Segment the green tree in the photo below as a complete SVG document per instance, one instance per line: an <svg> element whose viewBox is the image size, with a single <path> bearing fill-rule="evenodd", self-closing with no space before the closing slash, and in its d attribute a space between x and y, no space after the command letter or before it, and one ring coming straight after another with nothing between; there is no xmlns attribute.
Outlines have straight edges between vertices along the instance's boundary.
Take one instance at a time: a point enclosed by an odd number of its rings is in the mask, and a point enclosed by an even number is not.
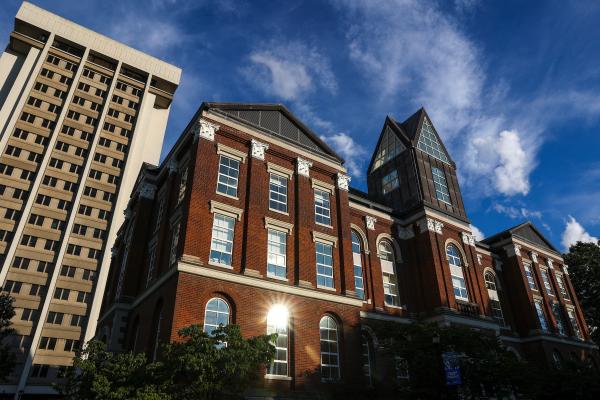
<svg viewBox="0 0 600 400"><path fill-rule="evenodd" d="M167 344L162 349L160 361L149 363L144 353L135 354L129 353L117 354L109 353L101 342L91 340L75 358L73 368L66 373L65 382L56 388L67 399L98 400L102 399L117 400L127 399L140 400L218 399L237 398L255 378L259 370L270 362L274 355L274 347L270 344L274 337L266 335L244 339L238 326L234 325L219 328L210 335L203 332L201 326L193 325L180 330L180 341Z"/></svg>
<svg viewBox="0 0 600 400"><path fill-rule="evenodd" d="M584 313L593 340L598 343L600 342L600 330L596 328L600 325L600 244L578 242L569 248L569 252L563 255L564 261L568 265L569 275L575 291Z"/></svg>
<svg viewBox="0 0 600 400"><path fill-rule="evenodd" d="M405 360L410 379L398 385L401 398L416 399L456 398L458 388L446 385L441 355L445 352L455 352L460 354L461 377L463 383L460 388L461 394L467 398L484 395L506 396L513 392L526 392L530 390L525 366L517 360L514 354L506 350L495 336L482 333L468 328L456 326L443 326L433 323L429 324L416 322L412 324L394 324L388 323L375 326L376 335L390 355Z"/></svg>
<svg viewBox="0 0 600 400"><path fill-rule="evenodd" d="M8 343L5 343L5 339L15 331L11 327L11 319L15 314L13 303L14 299L7 294L0 294L0 380L2 380L7 376L8 376L14 367L16 357L14 353L11 349Z"/></svg>

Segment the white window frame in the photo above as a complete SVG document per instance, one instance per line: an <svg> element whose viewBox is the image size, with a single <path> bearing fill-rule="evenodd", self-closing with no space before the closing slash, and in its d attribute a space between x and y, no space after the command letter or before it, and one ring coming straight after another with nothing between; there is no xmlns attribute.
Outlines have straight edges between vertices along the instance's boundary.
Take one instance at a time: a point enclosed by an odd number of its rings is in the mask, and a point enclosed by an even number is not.
<svg viewBox="0 0 600 400"><path fill-rule="evenodd" d="M278 229L268 228L267 231L267 276L277 279L287 280L287 232ZM274 236L278 238L278 241L273 241ZM281 252L280 250L282 246L283 250Z"/></svg>
<svg viewBox="0 0 600 400"><path fill-rule="evenodd" d="M386 306L395 307L400 307L400 301L398 283L396 261L396 257L392 243L388 240L384 239L379 242L377 248L380 261L382 265L382 278L384 293L384 302ZM388 262L392 264L393 273L384 272L383 263Z"/></svg>
<svg viewBox="0 0 600 400"><path fill-rule="evenodd" d="M450 268L453 290L454 295L456 299L468 302L469 300L469 295L464 276L464 266L463 257L458 247L453 243L451 243L446 245L446 254ZM454 248L457 254L450 254L449 248Z"/></svg>
<svg viewBox="0 0 600 400"><path fill-rule="evenodd" d="M560 292L565 300L570 300L570 297L565 284L562 274L555 274L556 281Z"/></svg>
<svg viewBox="0 0 600 400"><path fill-rule="evenodd" d="M331 193L327 190L321 188L315 187L314 190L314 198L315 220L316 224L332 227L331 214L331 198L330 200Z"/></svg>
<svg viewBox="0 0 600 400"><path fill-rule="evenodd" d="M226 154L220 154L216 190L218 194L237 199L237 194L239 183L240 166L241 160L237 157ZM235 176L230 172L235 171ZM235 168L232 164L236 164ZM225 168L225 172L221 170Z"/></svg>
<svg viewBox="0 0 600 400"><path fill-rule="evenodd" d="M232 267L233 255L233 248L235 229L235 224L236 218L232 216L223 214L215 211L213 218L211 245L209 257L209 263L230 268ZM225 221L228 226L230 222L232 227L226 226L221 227L217 225L217 221ZM223 262L224 258L223 255L229 255L229 263ZM225 249L230 248L229 252L220 250L217 246L224 246ZM219 253L218 261L213 257L213 253Z"/></svg>
<svg viewBox="0 0 600 400"><path fill-rule="evenodd" d="M333 250L334 244L321 241L315 241L315 250L316 272L317 286L318 288L333 289L335 288L334 273ZM327 259L331 260L330 264L325 263ZM319 261L320 255L322 258L322 262ZM329 248L329 253L325 252ZM326 273L330 271L330 274ZM331 285L328 284L330 281Z"/></svg>
<svg viewBox="0 0 600 400"><path fill-rule="evenodd" d="M554 296L554 292L550 281L549 271L545 268L541 268L540 271L545 290L548 296Z"/></svg>
<svg viewBox="0 0 600 400"><path fill-rule="evenodd" d="M543 309L543 304L541 300L534 300L534 305L535 309L542 331L547 332L549 331L548 323Z"/></svg>
<svg viewBox="0 0 600 400"><path fill-rule="evenodd" d="M226 326L230 323L231 309L227 301L219 297L213 297L207 301L205 308L205 312L203 326L203 332L210 334L221 325ZM209 314L215 316L216 323L207 323ZM209 309L209 306L212 307L215 305L214 309ZM224 309L221 308L224 304Z"/></svg>
<svg viewBox="0 0 600 400"><path fill-rule="evenodd" d="M267 315L267 335L277 334L277 339L272 343L275 348L275 356L271 363L267 369L267 377L289 377L289 316L285 317L285 321L279 320L273 321L272 315ZM285 374L277 373L278 369L275 365L285 365ZM283 345L285 342L285 348Z"/></svg>
<svg viewBox="0 0 600 400"><path fill-rule="evenodd" d="M359 234L353 230L351 230L352 251L353 255L353 270L355 290L356 293L359 298L365 300L364 280L362 264L362 246L361 239Z"/></svg>
<svg viewBox="0 0 600 400"><path fill-rule="evenodd" d="M340 378L339 345L338 324L333 317L326 315L321 318L319 325L320 339L321 380L324 381L338 381ZM324 362L324 358L328 358L328 361L335 359L335 363L330 362ZM324 371L329 371L332 373L325 376ZM326 336L323 332L327 332ZM323 350L327 348L327 352ZM333 334L334 339L331 338Z"/></svg>
<svg viewBox="0 0 600 400"><path fill-rule="evenodd" d="M288 214L288 178L281 174L271 172L269 176L269 209L272 211Z"/></svg>
<svg viewBox="0 0 600 400"><path fill-rule="evenodd" d="M532 264L526 263L525 262L524 267L525 275L528 282L528 283L530 290L534 291L538 291L534 276L533 275Z"/></svg>

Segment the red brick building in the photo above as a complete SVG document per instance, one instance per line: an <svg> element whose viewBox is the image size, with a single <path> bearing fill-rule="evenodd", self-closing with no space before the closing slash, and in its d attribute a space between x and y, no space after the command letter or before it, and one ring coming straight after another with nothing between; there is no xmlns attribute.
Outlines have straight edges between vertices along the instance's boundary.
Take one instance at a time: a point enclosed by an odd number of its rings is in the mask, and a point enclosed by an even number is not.
<svg viewBox="0 0 600 400"><path fill-rule="evenodd" d="M208 332L220 323L238 323L246 336L279 332L277 359L264 375L264 386L279 391L314 388L331 380L364 384L396 373L386 366L369 324L376 319L406 324L417 319L468 326L497 334L518 357L558 363L561 358L596 357L596 345L590 341L586 324L560 254L529 221L479 242L475 240L462 200L455 165L423 108L402 123L387 117L368 170L368 194L351 188L342 159L282 105L256 104L204 103L160 167L147 165L141 170L116 243L98 334L115 351L132 350L156 356L158 343L176 339L179 328L201 323Z"/></svg>

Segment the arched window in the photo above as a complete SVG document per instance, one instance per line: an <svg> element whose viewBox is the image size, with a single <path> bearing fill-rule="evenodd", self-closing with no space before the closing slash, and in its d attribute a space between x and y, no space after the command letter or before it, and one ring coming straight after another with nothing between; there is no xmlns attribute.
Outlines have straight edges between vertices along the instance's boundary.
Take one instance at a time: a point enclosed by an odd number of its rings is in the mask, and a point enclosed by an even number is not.
<svg viewBox="0 0 600 400"><path fill-rule="evenodd" d="M361 336L362 353L361 351L363 369L363 373L369 386L372 385L372 359L370 343L369 337L363 333Z"/></svg>
<svg viewBox="0 0 600 400"><path fill-rule="evenodd" d="M321 378L324 380L338 380L340 377L339 362L338 335L337 324L333 318L329 316L323 316L320 321L320 337L321 359Z"/></svg>
<svg viewBox="0 0 600 400"><path fill-rule="evenodd" d="M379 243L378 248L382 272L383 286L384 290L385 302L386 305L396 306L400 306L395 261L395 257L391 243L386 240L381 240Z"/></svg>
<svg viewBox="0 0 600 400"><path fill-rule="evenodd" d="M463 270L463 261L460 253L457 247L453 244L449 244L446 249L446 253L448 258L455 297L457 299L468 301L468 293L464 277Z"/></svg>
<svg viewBox="0 0 600 400"><path fill-rule="evenodd" d="M364 286L363 272L362 265L362 252L361 241L359 235L355 231L351 231L352 245L353 259L354 277L355 289L356 293L360 299L365 299Z"/></svg>
<svg viewBox="0 0 600 400"><path fill-rule="evenodd" d="M284 376L288 376L288 342L289 314L287 308L281 305L275 305L269 312L267 318L267 334L277 334L277 337L273 344L276 350L274 359L269 367L268 373L271 375Z"/></svg>
<svg viewBox="0 0 600 400"><path fill-rule="evenodd" d="M505 324L497 287L498 287L496 277L493 272L489 271L485 271L484 276L485 284L488 292L488 296L490 300L490 306L492 313L493 318L501 325L504 326Z"/></svg>
<svg viewBox="0 0 600 400"><path fill-rule="evenodd" d="M230 310L228 303L220 298L216 297L209 300L206 305L205 312L204 325L203 329L206 333L210 334L221 325L226 326L229 324Z"/></svg>

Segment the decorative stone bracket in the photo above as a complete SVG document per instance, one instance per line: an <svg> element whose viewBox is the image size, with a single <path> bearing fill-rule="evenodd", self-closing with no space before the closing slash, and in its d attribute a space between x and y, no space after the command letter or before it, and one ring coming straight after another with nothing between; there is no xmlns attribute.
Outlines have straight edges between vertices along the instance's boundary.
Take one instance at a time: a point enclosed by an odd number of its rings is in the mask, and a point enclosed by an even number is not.
<svg viewBox="0 0 600 400"><path fill-rule="evenodd" d="M203 138L210 141L214 141L214 133L218 130L220 126L210 122L204 119L200 119L194 128L194 139Z"/></svg>
<svg viewBox="0 0 600 400"><path fill-rule="evenodd" d="M366 215L365 218L365 222L368 230L374 230L375 228L375 224L377 221L377 219L376 218L369 215Z"/></svg>
<svg viewBox="0 0 600 400"><path fill-rule="evenodd" d="M265 152L269 147L269 145L265 143L260 142L252 138L251 143L251 156L254 158L264 161L265 157Z"/></svg>
<svg viewBox="0 0 600 400"><path fill-rule="evenodd" d="M297 159L297 172L298 174L303 176L308 177L310 176L310 167L312 167L312 162L299 157Z"/></svg>
<svg viewBox="0 0 600 400"><path fill-rule="evenodd" d="M418 222L418 223L420 230L421 234L422 233L428 230L429 231L434 232L438 234L442 234L443 223L440 222L430 218L424 218Z"/></svg>
<svg viewBox="0 0 600 400"><path fill-rule="evenodd" d="M349 182L351 181L351 177L347 175L338 172L337 177L337 185L340 190L348 191L349 189Z"/></svg>

